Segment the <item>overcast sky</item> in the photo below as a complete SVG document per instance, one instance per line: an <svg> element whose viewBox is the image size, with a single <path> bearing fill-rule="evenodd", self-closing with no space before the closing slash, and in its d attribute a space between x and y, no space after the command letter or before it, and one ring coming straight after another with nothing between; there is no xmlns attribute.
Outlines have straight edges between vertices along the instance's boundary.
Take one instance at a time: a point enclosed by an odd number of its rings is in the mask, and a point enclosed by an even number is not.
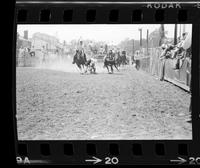
<svg viewBox="0 0 200 168"><path fill-rule="evenodd" d="M17 31L18 31L21 36L23 36L23 32L24 30L28 30L29 38L31 38L34 33L38 32L43 33L54 36L57 36L60 42L63 42L64 40L68 42L72 40L73 39L79 39L80 37L83 39L89 39L97 41L105 41L108 43L117 44L121 41L127 38L138 40L139 40L140 36L138 28L142 28L143 30L143 38L146 38L146 33L148 28L150 34L155 29L160 27L160 24L86 24L73 24L67 25L59 24L61 25L56 24L48 25L49 24L44 25L38 24L40 25L32 24L27 24L25 25L18 25ZM165 24L165 30L169 33L165 35L168 37L172 37L173 39L174 33L174 24ZM192 26L190 25L186 25L186 31L191 31Z"/></svg>

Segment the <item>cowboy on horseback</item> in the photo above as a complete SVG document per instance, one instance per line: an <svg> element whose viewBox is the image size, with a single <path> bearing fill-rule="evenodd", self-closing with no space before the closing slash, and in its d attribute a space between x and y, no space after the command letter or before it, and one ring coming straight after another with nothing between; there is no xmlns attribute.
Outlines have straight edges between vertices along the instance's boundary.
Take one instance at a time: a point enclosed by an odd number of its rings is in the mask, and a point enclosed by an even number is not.
<svg viewBox="0 0 200 168"><path fill-rule="evenodd" d="M86 68L85 66L87 65L85 65L87 61L85 51L84 53L83 45L83 41L81 40L79 40L78 47L77 47L75 55L74 55L72 64L75 64L75 62L81 72L82 75L82 70L86 73L87 70L84 68Z"/></svg>
<svg viewBox="0 0 200 168"><path fill-rule="evenodd" d="M105 55L103 60L113 60L114 58L114 54L112 50L110 50L108 54Z"/></svg>
<svg viewBox="0 0 200 168"><path fill-rule="evenodd" d="M104 69L106 67L108 71L108 73L110 73L108 67L109 65L111 69L111 73L113 73L113 65L117 70L118 71L119 71L116 64L115 55L111 49L108 54L104 57L103 61L104 63L104 67L103 65Z"/></svg>
<svg viewBox="0 0 200 168"><path fill-rule="evenodd" d="M109 60L108 61L113 59L112 56L112 50L110 50L109 53L104 56L103 61L105 63L105 60ZM105 68L105 64L104 65L103 67Z"/></svg>
<svg viewBox="0 0 200 168"><path fill-rule="evenodd" d="M87 61L85 52L84 51L83 44L83 40L81 39L79 39L78 47L77 47L75 56L74 56L72 64L73 63L74 65L75 61L75 60L77 56L78 55L82 57L83 57L85 62Z"/></svg>

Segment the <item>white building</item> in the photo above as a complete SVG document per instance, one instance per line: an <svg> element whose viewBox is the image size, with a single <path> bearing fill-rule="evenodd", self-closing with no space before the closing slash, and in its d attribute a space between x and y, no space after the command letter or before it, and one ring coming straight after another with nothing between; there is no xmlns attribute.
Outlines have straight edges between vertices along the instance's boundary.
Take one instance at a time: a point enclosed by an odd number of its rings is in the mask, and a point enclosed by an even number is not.
<svg viewBox="0 0 200 168"><path fill-rule="evenodd" d="M36 32L38 33L34 33L31 40L32 42L32 48L35 50L41 50L45 49L51 52L52 50L52 52L56 52L56 50L58 50L62 48L62 46L59 42L59 41L56 37L52 36L42 33Z"/></svg>

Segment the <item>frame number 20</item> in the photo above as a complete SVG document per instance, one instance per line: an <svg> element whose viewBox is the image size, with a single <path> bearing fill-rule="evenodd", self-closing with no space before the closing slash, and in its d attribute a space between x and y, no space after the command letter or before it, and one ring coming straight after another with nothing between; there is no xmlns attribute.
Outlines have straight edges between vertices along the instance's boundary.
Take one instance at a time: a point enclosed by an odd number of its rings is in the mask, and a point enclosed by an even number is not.
<svg viewBox="0 0 200 168"><path fill-rule="evenodd" d="M116 157L111 157L113 158L109 157L106 157L105 160L105 164L118 164L119 162L118 158Z"/></svg>
<svg viewBox="0 0 200 168"><path fill-rule="evenodd" d="M193 157L189 157L189 164L193 164L200 165L200 157L195 157L197 158Z"/></svg>

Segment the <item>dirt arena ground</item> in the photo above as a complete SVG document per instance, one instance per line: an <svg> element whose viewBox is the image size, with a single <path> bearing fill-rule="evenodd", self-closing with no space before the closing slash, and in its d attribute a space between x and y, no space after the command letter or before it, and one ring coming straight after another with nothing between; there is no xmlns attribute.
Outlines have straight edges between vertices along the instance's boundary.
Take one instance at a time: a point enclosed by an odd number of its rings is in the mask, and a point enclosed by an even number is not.
<svg viewBox="0 0 200 168"><path fill-rule="evenodd" d="M79 73L68 72L45 69L18 67L16 76L17 92L16 90L17 106L17 118L18 138L21 140L81 140L124 139L128 140L141 139L192 139L192 134L191 115L188 110L190 99L190 95L186 92L170 83L160 81L154 77L144 72L135 70L133 67L125 68L113 74L109 74L105 71L97 74L80 75Z"/></svg>

